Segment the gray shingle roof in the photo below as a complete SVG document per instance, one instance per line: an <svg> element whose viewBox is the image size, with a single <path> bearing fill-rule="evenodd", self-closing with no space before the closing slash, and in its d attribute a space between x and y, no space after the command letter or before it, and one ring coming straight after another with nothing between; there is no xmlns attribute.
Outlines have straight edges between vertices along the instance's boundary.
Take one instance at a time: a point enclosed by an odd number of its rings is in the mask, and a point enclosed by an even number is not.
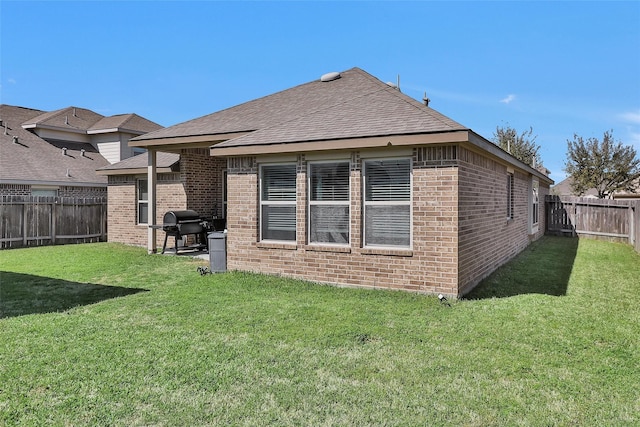
<svg viewBox="0 0 640 427"><path fill-rule="evenodd" d="M106 117L87 109L71 107L49 112L15 106L0 105L0 120L7 125L7 135L4 134L4 126L0 128L0 181L13 182L51 183L73 185L106 185L107 177L96 175L96 170L110 164L90 143L63 141L47 141L27 129L38 127L46 127L59 128L73 132L87 133L90 129L97 131L111 129L127 130L136 133L159 129L159 125L135 114L125 114ZM18 143L14 142L13 136L18 136ZM63 148L67 148L66 155L63 155Z"/></svg>
<svg viewBox="0 0 640 427"><path fill-rule="evenodd" d="M68 107L50 112L45 112L27 120L21 125L28 127L38 127L42 126L51 127L55 127L67 129L75 129L85 131L98 121L105 117L88 109L73 107Z"/></svg>
<svg viewBox="0 0 640 427"><path fill-rule="evenodd" d="M106 177L97 176L95 170L108 164L107 160L103 157L89 143L52 143L48 142L22 127L22 123L33 123L44 119L48 123L57 123L59 116L41 111L16 106L0 105L0 118L3 124L7 124L7 135L4 134L4 127L0 128L0 181L50 182L63 183L70 185L87 184L106 184ZM18 143L13 142L13 136L18 136ZM62 146L68 149L63 156ZM85 156L81 156L81 149L85 149ZM61 121L64 123L64 114Z"/></svg>
<svg viewBox="0 0 640 427"><path fill-rule="evenodd" d="M411 134L427 132L438 132L467 129L458 123L414 100L357 67L341 73L341 78L328 82L317 80L211 114L134 138L133 142L149 140L202 135L215 135L240 132L254 132L247 135L218 144L224 146L267 144L278 142L292 142L398 134Z"/></svg>
<svg viewBox="0 0 640 427"><path fill-rule="evenodd" d="M142 134L160 129L160 125L133 113L121 114L108 117L104 117L88 128L89 133L97 133L102 130L106 130L115 129L131 131L140 134Z"/></svg>

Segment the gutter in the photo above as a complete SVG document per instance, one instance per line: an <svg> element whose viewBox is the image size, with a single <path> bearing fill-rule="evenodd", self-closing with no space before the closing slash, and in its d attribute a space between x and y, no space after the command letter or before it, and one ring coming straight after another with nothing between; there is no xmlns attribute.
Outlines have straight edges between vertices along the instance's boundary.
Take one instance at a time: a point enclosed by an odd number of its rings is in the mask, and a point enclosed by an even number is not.
<svg viewBox="0 0 640 427"><path fill-rule="evenodd" d="M106 188L108 183L83 182L73 181L75 182L63 181L52 181L32 180L4 179L0 179L0 184L25 185L31 185L40 186L44 185L51 186L71 186L90 187L94 187L98 188L102 187Z"/></svg>

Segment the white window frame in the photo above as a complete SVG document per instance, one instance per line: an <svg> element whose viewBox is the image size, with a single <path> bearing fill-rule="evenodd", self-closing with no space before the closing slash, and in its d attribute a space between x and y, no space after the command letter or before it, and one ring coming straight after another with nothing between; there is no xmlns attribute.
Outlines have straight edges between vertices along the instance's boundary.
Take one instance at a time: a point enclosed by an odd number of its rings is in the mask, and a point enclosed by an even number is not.
<svg viewBox="0 0 640 427"><path fill-rule="evenodd" d="M308 244L312 245L346 246L349 246L351 242L351 232L350 228L351 222L351 174L350 159L339 159L308 162L307 169L308 206L307 213ZM313 190L312 185L312 166L320 164L338 164L342 163L347 165L348 195L348 199L344 200L332 201L312 200L312 194ZM347 206L347 242L343 243L323 242L311 240L312 220L312 213L311 215L312 206Z"/></svg>
<svg viewBox="0 0 640 427"><path fill-rule="evenodd" d="M530 200L531 211L530 228L530 234L538 233L539 229L539 214L540 216L539 207L540 206L539 199L539 182L536 177L532 177L531 185Z"/></svg>
<svg viewBox="0 0 640 427"><path fill-rule="evenodd" d="M221 218L225 218L227 217L228 189L228 181L227 183L228 176L227 169L222 170L222 207Z"/></svg>
<svg viewBox="0 0 640 427"><path fill-rule="evenodd" d="M148 217L147 221L143 222L140 220L141 206L146 204L147 208L147 217L149 212L149 206L148 199L141 199L142 193L140 190L142 184L144 184L144 188L147 189L148 187L148 180L145 178L137 178L136 181L136 223L139 225L144 225L148 224Z"/></svg>
<svg viewBox="0 0 640 427"><path fill-rule="evenodd" d="M285 163L265 163L259 165L259 240L269 242L280 242L289 243L297 241L297 163L291 162ZM265 184L263 180L264 174L264 168L269 167L276 167L279 166L283 166L294 167L296 176L294 182L296 182L294 200L263 200L263 189ZM272 239L264 238L263 221L263 211L266 206L292 206L294 209L294 221L295 227L293 239Z"/></svg>
<svg viewBox="0 0 640 427"><path fill-rule="evenodd" d="M363 247L367 248L394 249L413 249L413 163L411 157L398 157L368 158L362 160L362 203L363 207L362 224L362 237ZM400 201L366 201L367 196L366 192L367 184L367 163L379 161L396 161L399 160L404 160L409 162L409 199ZM367 233L366 227L367 219L367 208L374 206L408 206L409 210L409 245L393 245L369 244L366 239Z"/></svg>

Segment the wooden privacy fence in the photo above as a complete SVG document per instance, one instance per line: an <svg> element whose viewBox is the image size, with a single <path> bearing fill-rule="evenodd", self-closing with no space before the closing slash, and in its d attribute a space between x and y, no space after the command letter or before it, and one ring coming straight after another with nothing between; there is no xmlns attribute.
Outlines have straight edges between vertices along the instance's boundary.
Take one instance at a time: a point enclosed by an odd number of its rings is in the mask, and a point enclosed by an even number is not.
<svg viewBox="0 0 640 427"><path fill-rule="evenodd" d="M61 244L106 241L107 231L107 197L97 198L75 198L20 196L0 196L0 249L7 248Z"/></svg>
<svg viewBox="0 0 640 427"><path fill-rule="evenodd" d="M547 233L552 234L567 234L628 243L634 246L636 250L640 252L640 200L598 199L591 198L549 195L545 197Z"/></svg>

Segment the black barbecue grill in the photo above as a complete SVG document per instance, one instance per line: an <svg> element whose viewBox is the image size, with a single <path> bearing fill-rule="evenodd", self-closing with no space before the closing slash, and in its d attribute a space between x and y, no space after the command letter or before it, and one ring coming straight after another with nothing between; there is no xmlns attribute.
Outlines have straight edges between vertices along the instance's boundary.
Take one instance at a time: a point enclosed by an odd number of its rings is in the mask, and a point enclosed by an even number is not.
<svg viewBox="0 0 640 427"><path fill-rule="evenodd" d="M183 236L192 235L197 236L200 247L206 247L207 243L206 236L208 229L208 223L201 218L198 213L192 210L184 210L182 211L170 211L166 213L163 218L163 224L162 228L165 233L165 238L162 250L163 254L165 251L168 237L171 236L175 237L175 253L178 254L178 242Z"/></svg>

